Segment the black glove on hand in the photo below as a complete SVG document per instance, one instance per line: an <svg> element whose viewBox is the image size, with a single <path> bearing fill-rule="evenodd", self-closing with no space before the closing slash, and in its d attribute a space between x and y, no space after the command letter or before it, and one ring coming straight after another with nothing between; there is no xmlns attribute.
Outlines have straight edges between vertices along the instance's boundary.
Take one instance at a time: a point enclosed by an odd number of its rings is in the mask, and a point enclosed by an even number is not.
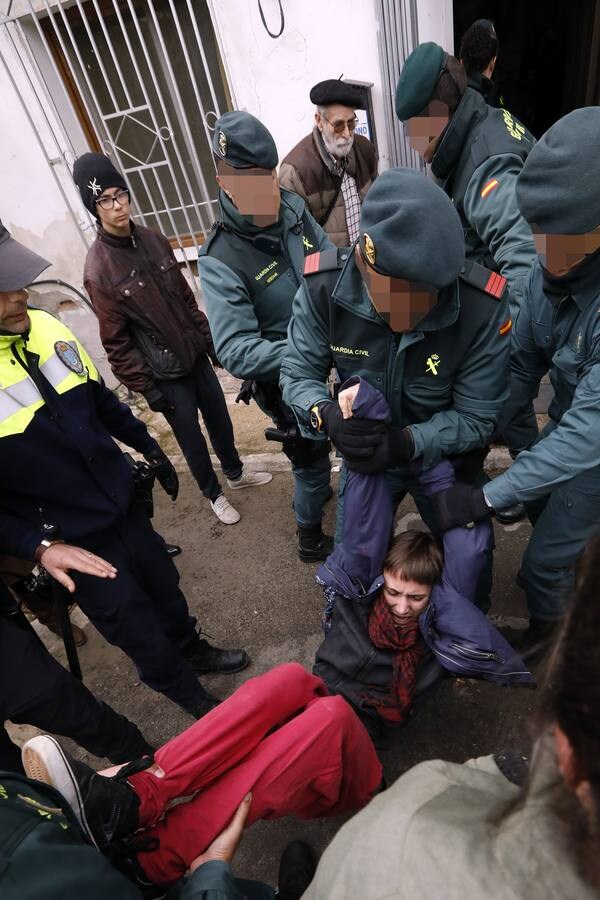
<svg viewBox="0 0 600 900"><path fill-rule="evenodd" d="M143 394L150 409L155 412L159 412L164 414L174 409L173 404L167 399L163 393L156 388L151 389Z"/></svg>
<svg viewBox="0 0 600 900"><path fill-rule="evenodd" d="M488 506L485 500L483 490L463 483L456 483L454 486L431 496L431 500L436 520L441 531L445 532L455 527L470 525L474 522L488 518L494 515L494 510Z"/></svg>
<svg viewBox="0 0 600 900"><path fill-rule="evenodd" d="M396 426L387 426L387 432L383 434L381 442L375 447L372 455L365 459L347 461L348 468L363 474L375 474L400 465L410 462L414 453L414 443L411 431L408 427L401 428Z"/></svg>
<svg viewBox="0 0 600 900"><path fill-rule="evenodd" d="M175 501L178 495L179 485L178 477L176 471L168 457L159 449L155 449L146 455L145 457L156 477L167 494Z"/></svg>
<svg viewBox="0 0 600 900"><path fill-rule="evenodd" d="M332 442L348 463L364 461L373 456L375 449L382 441L387 429L386 424L377 420L354 418L344 419L339 404L335 401L329 401L319 406L321 416L328 434Z"/></svg>
<svg viewBox="0 0 600 900"><path fill-rule="evenodd" d="M235 399L235 403L242 402L248 406L253 396L253 389L254 381L251 379L243 380L240 390Z"/></svg>

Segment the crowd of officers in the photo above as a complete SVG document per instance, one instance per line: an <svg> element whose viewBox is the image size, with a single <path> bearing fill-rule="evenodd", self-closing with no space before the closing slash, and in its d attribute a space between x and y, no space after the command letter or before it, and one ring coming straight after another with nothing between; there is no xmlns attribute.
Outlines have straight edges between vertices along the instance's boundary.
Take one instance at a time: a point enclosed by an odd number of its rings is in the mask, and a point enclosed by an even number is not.
<svg viewBox="0 0 600 900"><path fill-rule="evenodd" d="M97 218L98 234L86 261L85 282L98 316L102 340L115 375L168 420L204 496L221 522L233 525L240 517L224 496L198 423L198 409L231 490L267 484L268 473L245 472L235 446L233 429L213 366L221 366L244 382L239 400L256 402L271 422L266 435L279 442L292 463L299 557L310 562L326 559L334 541L320 528L324 505L330 497L330 441L345 461L339 487L338 528L342 520L345 471L385 472L396 504L410 492L430 529L438 533L524 505L534 529L519 570L530 618L519 648L536 649L562 617L577 555L600 524L600 172L600 156L592 152L600 132L600 107L577 109L555 123L539 141L500 104L492 87L495 35L487 24L490 53L474 72L434 43L421 44L406 60L397 86L395 108L412 146L430 167L430 176L402 167L378 175L375 148L354 132L362 95L339 79L314 86L315 128L285 158L277 176L278 152L268 128L247 112L228 112L215 122L213 144L219 200L219 218L202 248L197 265L208 315L201 313L166 238L131 221L128 183L105 156L91 152L78 160L73 174L86 208ZM26 289L49 264L0 229L0 551L40 565L68 591L104 637L132 658L143 681L198 718L219 702L202 687L197 677L209 671L237 672L249 662L244 650L221 650L208 644L191 616L165 545L135 501L133 470L114 439L138 451L173 500L179 488L174 468L144 425L108 390L84 347L65 325L42 310L28 308ZM119 763L149 749L139 730L98 701L47 656L6 592L0 619L2 717L60 731L95 753ZM339 383L357 374L384 393L392 411L389 425L343 418L329 401L332 369ZM444 457L454 462L458 483L428 502L418 488L414 464L429 468ZM488 446L502 437L514 460L508 471L489 481L482 468ZM549 371L553 392L547 423L539 434L533 406L541 380ZM4 732L0 768L19 765ZM480 604L488 604L489 571Z"/></svg>

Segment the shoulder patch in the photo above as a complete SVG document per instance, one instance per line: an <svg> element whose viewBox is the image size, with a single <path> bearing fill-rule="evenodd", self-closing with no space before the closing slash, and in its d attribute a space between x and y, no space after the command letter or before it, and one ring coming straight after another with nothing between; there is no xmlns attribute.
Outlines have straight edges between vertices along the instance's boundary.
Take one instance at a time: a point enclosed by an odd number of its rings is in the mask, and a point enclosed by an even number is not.
<svg viewBox="0 0 600 900"><path fill-rule="evenodd" d="M475 287L483 291L487 294L499 300L503 298L506 291L507 282L505 278L498 273L492 271L483 266L473 262L465 262L459 276L463 280L470 285Z"/></svg>
<svg viewBox="0 0 600 900"><path fill-rule="evenodd" d="M343 250L333 249L310 254L305 257L304 268L304 276L310 275L342 268L348 257L348 250Z"/></svg>

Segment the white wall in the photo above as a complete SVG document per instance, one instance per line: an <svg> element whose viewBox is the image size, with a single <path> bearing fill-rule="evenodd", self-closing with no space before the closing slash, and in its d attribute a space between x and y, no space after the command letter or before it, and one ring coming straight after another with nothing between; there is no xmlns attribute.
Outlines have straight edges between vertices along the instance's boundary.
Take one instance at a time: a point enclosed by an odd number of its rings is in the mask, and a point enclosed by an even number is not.
<svg viewBox="0 0 600 900"><path fill-rule="evenodd" d="M419 43L430 41L440 44L448 53L453 53L454 43L453 20L453 5L452 0L417 0L417 18Z"/></svg>
<svg viewBox="0 0 600 900"><path fill-rule="evenodd" d="M1 185L0 218L15 238L52 262L52 267L46 271L46 277L57 277L81 287L86 245L69 211L65 196L76 211L80 209L80 200L61 153L67 151L67 144L58 145L52 136L54 129L50 129L4 28L0 28L0 49L23 96L26 110L4 66L0 61L0 95L2 102L0 109L0 171ZM50 107L45 105L46 116L51 116ZM53 160L52 168L47 159Z"/></svg>
<svg viewBox="0 0 600 900"><path fill-rule="evenodd" d="M209 0L217 34L230 83L234 105L259 117L274 135L281 159L313 126L314 108L309 99L310 88L321 80L340 77L373 83L373 101L379 152L383 168L387 163L388 152L384 125L377 39L377 24L373 0L284 0L285 28L281 37L275 40L268 36L261 21L256 0ZM277 31L279 26L278 3L274 0L262 0L262 6L271 31Z"/></svg>

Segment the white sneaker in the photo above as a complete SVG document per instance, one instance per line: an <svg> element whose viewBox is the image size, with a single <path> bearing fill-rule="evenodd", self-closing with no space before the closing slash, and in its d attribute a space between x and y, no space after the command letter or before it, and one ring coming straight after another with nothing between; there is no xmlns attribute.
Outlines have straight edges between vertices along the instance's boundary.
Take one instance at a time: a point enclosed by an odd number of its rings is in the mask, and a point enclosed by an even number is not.
<svg viewBox="0 0 600 900"><path fill-rule="evenodd" d="M231 480L227 477L227 483L232 490L238 490L243 488L263 485L272 481L272 474L265 472L244 471L241 477L236 480Z"/></svg>
<svg viewBox="0 0 600 900"><path fill-rule="evenodd" d="M238 512L229 502L225 496L222 494L214 500L210 502L211 507L216 516L223 524L230 525L237 523L241 518Z"/></svg>

